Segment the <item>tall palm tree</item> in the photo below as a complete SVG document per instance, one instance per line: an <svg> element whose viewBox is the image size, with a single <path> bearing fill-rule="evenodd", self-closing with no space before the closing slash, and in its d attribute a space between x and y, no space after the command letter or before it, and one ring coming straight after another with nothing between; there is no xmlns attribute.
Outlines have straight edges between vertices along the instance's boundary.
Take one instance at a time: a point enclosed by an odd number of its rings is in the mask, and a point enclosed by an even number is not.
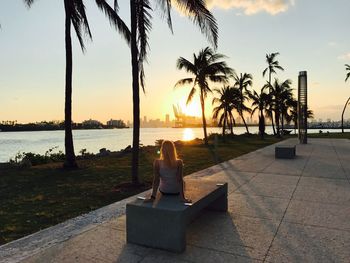
<svg viewBox="0 0 350 263"><path fill-rule="evenodd" d="M151 22L152 18L151 12L153 11L149 0L130 0L131 28L131 53L132 75L133 105L133 145L132 150L132 180L134 184L139 184L138 174L139 152L140 124L140 84L144 92L145 90L145 74L143 65L147 58L149 33L150 33L152 26ZM204 0L199 0L195 1L191 0L155 0L156 3L160 8L162 15L166 17L169 28L172 32L172 26L171 11L173 3L194 22L207 37L216 49L218 38L218 27L215 18L207 8Z"/></svg>
<svg viewBox="0 0 350 263"><path fill-rule="evenodd" d="M209 86L209 82L220 83L227 83L229 78L235 72L229 67L228 67L225 61L219 61L225 58L223 54L215 53L211 48L207 47L201 50L197 55L193 53L193 63L181 56L177 61L177 68L180 70L184 69L187 72L195 76L179 80L175 85L175 87L189 84L193 85L187 99L187 104L191 102L192 99L198 88L199 92L202 114L202 118L204 137L205 143L207 146L208 142L206 127L205 108L205 100L208 94L212 92Z"/></svg>
<svg viewBox="0 0 350 263"><path fill-rule="evenodd" d="M262 140L263 138L264 140L265 128L265 123L264 110L266 107L268 99L268 94L265 93L263 89L262 88L260 94L259 94L255 91L249 95L252 100L252 110L251 115L253 115L258 109L259 113L258 117L259 121L259 134Z"/></svg>
<svg viewBox="0 0 350 263"><path fill-rule="evenodd" d="M235 84L234 82L234 87L238 88L240 92L240 98L241 104L240 108L242 109L239 113L242 120L245 126L247 133L249 134L248 126L247 125L243 115L243 108L248 108L243 105L246 100L249 100L251 93L249 89L248 88L249 86L252 87L253 81L252 83L253 78L251 74L245 73L243 75L241 72L239 76L235 74L234 76ZM250 110L248 110L246 111L250 113Z"/></svg>
<svg viewBox="0 0 350 263"><path fill-rule="evenodd" d="M290 86L282 86L281 92L279 97L280 105L280 119L282 135L284 134L284 126L285 120L286 120L288 124L291 121L290 110L291 109L293 104L293 99L294 101L292 90Z"/></svg>
<svg viewBox="0 0 350 263"><path fill-rule="evenodd" d="M287 100L289 100L290 99L292 95L291 80L288 79L281 83L276 79L272 87L272 93L274 98L275 104L275 119L276 125L277 137L281 135L280 130L281 118L280 120L281 116L283 122L283 116L282 112L286 106Z"/></svg>
<svg viewBox="0 0 350 263"><path fill-rule="evenodd" d="M290 114L290 120L293 122L294 126L294 131L296 134L296 130L298 125L298 102L294 97L291 101ZM307 111L307 119L314 118L314 114L313 111L308 108Z"/></svg>
<svg viewBox="0 0 350 263"><path fill-rule="evenodd" d="M268 64L267 68L265 68L262 74L263 74L263 78L265 76L267 72L269 77L268 82L270 85L271 88L272 86L271 80L272 74L276 74L276 69L278 69L282 71L284 71L284 68L279 65L279 61L276 60L277 55L279 55L279 52L274 52L276 53L266 54L266 63ZM274 134L276 134L273 117L272 115L271 122ZM268 91L271 92L271 89ZM273 114L272 111L271 114Z"/></svg>
<svg viewBox="0 0 350 263"><path fill-rule="evenodd" d="M342 124L341 122L342 129L342 133L344 133L344 115L347 105L349 105L350 103L350 97L349 97L346 102L344 106L344 108L342 112ZM345 83L350 77L350 66L349 64L345 64L346 70L347 71L346 76Z"/></svg>
<svg viewBox="0 0 350 263"><path fill-rule="evenodd" d="M233 126L235 125L235 121L234 117L232 113L234 101L238 99L240 97L234 95L230 86L227 86L220 89L215 89L214 91L220 96L218 97L214 97L212 101L212 105L218 104L218 106L214 107L213 112L213 119L217 120L219 116L219 126L222 126L222 132L223 140L225 140L225 131L227 126L230 130L232 136L233 134Z"/></svg>
<svg viewBox="0 0 350 263"><path fill-rule="evenodd" d="M92 36L85 10L84 0L64 0L65 16L65 39L66 61L65 92L65 154L66 158L64 163L64 167L69 168L76 168L77 166L74 150L72 131L72 70L73 66L72 53L72 49L71 28L73 24L82 51L85 52L85 48L83 34L87 35L87 38L92 39ZM100 10L104 12L110 22L123 36L128 42L130 39L130 32L125 24L114 10L108 4L105 0L95 0L96 4ZM33 4L35 0L24 0L25 4L29 7Z"/></svg>

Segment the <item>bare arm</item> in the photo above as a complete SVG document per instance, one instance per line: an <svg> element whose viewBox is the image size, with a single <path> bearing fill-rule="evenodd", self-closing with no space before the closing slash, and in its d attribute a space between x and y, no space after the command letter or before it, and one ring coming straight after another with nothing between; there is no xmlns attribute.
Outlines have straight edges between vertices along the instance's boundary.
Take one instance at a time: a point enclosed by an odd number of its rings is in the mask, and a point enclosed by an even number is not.
<svg viewBox="0 0 350 263"><path fill-rule="evenodd" d="M180 188L180 195L181 199L185 202L190 202L190 200L186 199L184 192L185 192L185 183L183 179L183 164L182 160L179 160L178 168L177 173L177 178L179 182L181 187Z"/></svg>
<svg viewBox="0 0 350 263"><path fill-rule="evenodd" d="M159 166L159 161L157 160L155 160L153 164L153 173L154 175L153 184L151 197L156 197L158 189L160 183Z"/></svg>

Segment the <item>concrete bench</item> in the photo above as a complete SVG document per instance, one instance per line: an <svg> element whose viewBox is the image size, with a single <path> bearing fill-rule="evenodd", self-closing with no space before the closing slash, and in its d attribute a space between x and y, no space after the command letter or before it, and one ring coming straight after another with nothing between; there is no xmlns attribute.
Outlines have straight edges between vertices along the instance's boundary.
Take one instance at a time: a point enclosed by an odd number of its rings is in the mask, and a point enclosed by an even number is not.
<svg viewBox="0 0 350 263"><path fill-rule="evenodd" d="M175 252L181 252L185 250L186 246L186 227L199 213L202 209L206 209L227 212L227 183L222 183L197 179L185 180L185 193L186 197L192 200L192 206L187 206L180 201L179 196L165 196L159 193L153 203L140 200L136 200L126 205L126 226L127 242L157 248L163 249Z"/></svg>
<svg viewBox="0 0 350 263"><path fill-rule="evenodd" d="M296 154L296 146L294 145L279 145L275 147L275 158L288 159L290 159L295 158Z"/></svg>

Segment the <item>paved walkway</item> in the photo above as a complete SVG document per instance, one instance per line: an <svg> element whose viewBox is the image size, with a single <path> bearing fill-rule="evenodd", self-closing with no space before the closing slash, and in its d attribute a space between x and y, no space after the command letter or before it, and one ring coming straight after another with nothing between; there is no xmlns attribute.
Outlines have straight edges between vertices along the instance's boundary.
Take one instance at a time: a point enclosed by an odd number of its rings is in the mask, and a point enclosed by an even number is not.
<svg viewBox="0 0 350 263"><path fill-rule="evenodd" d="M94 214L95 218L113 209L122 211L104 220L85 224L80 220L74 221L76 225L70 223L70 228L65 224L51 229L54 237L50 238L45 231L28 238L19 241L19 245L14 242L0 248L0 263L10 260L28 262L191 262L336 262L350 262L350 140L312 139L308 145L297 145L297 158L292 160L274 160L274 145L270 146L191 175L192 178L199 178L208 182L221 180L229 183L229 213L205 212L189 226L187 233L187 252L177 254L125 243L125 218L123 210L125 201ZM28 252L28 242L31 246L39 234L41 243ZM292 139L280 143L285 144L297 143Z"/></svg>

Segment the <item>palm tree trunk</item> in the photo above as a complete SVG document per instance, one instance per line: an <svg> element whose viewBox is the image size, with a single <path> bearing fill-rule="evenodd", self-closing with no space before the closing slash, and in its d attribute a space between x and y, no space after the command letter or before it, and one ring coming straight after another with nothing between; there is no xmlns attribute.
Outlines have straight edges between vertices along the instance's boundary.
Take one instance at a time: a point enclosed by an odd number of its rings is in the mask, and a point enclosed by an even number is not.
<svg viewBox="0 0 350 263"><path fill-rule="evenodd" d="M64 168L77 168L77 165L74 150L72 131L72 80L72 53L71 30L71 16L67 0L63 3L65 4L65 38L66 60L66 67L65 90L65 157Z"/></svg>
<svg viewBox="0 0 350 263"><path fill-rule="evenodd" d="M208 140L207 136L206 123L205 112L204 97L202 91L200 93L200 98L202 114L202 119L203 127L204 137L205 145L208 145Z"/></svg>
<svg viewBox="0 0 350 263"><path fill-rule="evenodd" d="M273 109L271 109L271 123L273 130L273 134L276 135L276 131L275 129L274 122L273 117L274 119L273 114ZM271 85L272 87L271 82L271 72L269 69L269 80L270 88L269 93L271 93Z"/></svg>
<svg viewBox="0 0 350 263"><path fill-rule="evenodd" d="M225 132L226 128L227 114L226 109L224 113L223 129L222 131L223 141L225 141Z"/></svg>
<svg viewBox="0 0 350 263"><path fill-rule="evenodd" d="M243 112L241 115L241 117L242 119L246 129L247 133L248 135L249 133L248 127L245 120L243 116Z"/></svg>
<svg viewBox="0 0 350 263"><path fill-rule="evenodd" d="M234 120L232 114L230 114L230 128L231 134L233 137L234 132L233 134L233 130Z"/></svg>
<svg viewBox="0 0 350 263"><path fill-rule="evenodd" d="M284 116L282 112L281 119L281 125L282 137L284 134Z"/></svg>
<svg viewBox="0 0 350 263"><path fill-rule="evenodd" d="M279 138L280 136L280 131L279 118L280 118L278 109L276 107L275 115L276 129L276 133Z"/></svg>
<svg viewBox="0 0 350 263"><path fill-rule="evenodd" d="M261 138L262 139L264 139L265 129L265 121L263 113L263 110L260 110L259 123L259 130Z"/></svg>
<svg viewBox="0 0 350 263"><path fill-rule="evenodd" d="M140 127L140 110L139 87L139 71L138 58L137 35L137 21L136 4L135 0L130 0L131 22L131 51L132 73L132 79L133 101L133 136L132 159L132 183L135 185L139 184L138 172L139 166L139 149Z"/></svg>
<svg viewBox="0 0 350 263"><path fill-rule="evenodd" d="M344 108L342 112L342 121L341 125L342 129L342 133L344 133L344 124L343 126L344 122L344 115L346 108L349 103L350 99L350 97L349 97L345 104Z"/></svg>

